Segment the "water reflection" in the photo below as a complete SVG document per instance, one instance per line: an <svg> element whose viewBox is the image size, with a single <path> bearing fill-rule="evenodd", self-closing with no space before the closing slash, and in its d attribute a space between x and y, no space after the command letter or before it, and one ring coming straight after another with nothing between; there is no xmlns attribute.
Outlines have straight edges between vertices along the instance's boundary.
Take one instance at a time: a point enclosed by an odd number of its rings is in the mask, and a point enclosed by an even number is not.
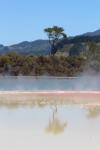
<svg viewBox="0 0 100 150"><path fill-rule="evenodd" d="M58 110L57 106L56 106L52 108L53 114L52 112L52 116L49 118L49 122L47 127L46 130L48 133L58 134L64 132L65 129L67 125L67 122L65 122L63 123L58 117Z"/></svg>
<svg viewBox="0 0 100 150"><path fill-rule="evenodd" d="M28 96L28 94L24 96L24 94L20 95L16 94L8 95L10 94L3 95L5 94L0 94L0 107L6 107L10 108L9 107L13 108L22 107L26 106L33 107L37 106L42 108L43 107L47 106L64 105L75 105L92 106L96 105L100 106L100 98L99 96L95 98L96 97L91 96L91 97L84 98L84 95L83 97L71 96L73 97L62 96L58 95L60 96L37 96L39 95L35 96L30 94Z"/></svg>
<svg viewBox="0 0 100 150"><path fill-rule="evenodd" d="M87 107L88 112L87 117L91 119L91 118L94 119L100 116L100 106L96 105L92 106L94 105Z"/></svg>
<svg viewBox="0 0 100 150"><path fill-rule="evenodd" d="M52 120L50 117L49 122L47 129L47 130L49 133L51 129L53 132L53 128L58 124L59 132L60 130L60 125L62 129L61 128L62 132L66 126L66 123L61 124L59 119L58 118L57 114L58 112L58 106L62 107L65 106L72 106L74 105L79 106L84 109L87 110L87 115L86 115L88 119L91 118L95 118L99 116L100 116L100 99L93 99L95 100L87 99L85 101L84 97L83 99L79 99L75 98L76 99L69 99L65 97L51 97L53 96L45 97L47 96L39 97L41 96L33 97L27 97L21 96L23 97L19 97L11 96L13 97L5 96L1 96L0 94L0 106L1 108L4 107L8 109L14 109L27 107L32 108L36 107L43 108L49 106L51 109L52 107Z"/></svg>
<svg viewBox="0 0 100 150"><path fill-rule="evenodd" d="M72 150L100 150L100 101L96 100L97 101L85 100L87 101L79 100L68 99L66 98L52 97L46 98L48 97L28 98L21 98L13 97L13 99L9 99L9 97L3 98L4 99L0 99L0 149L3 150L42 150L40 149L47 150L67 150L65 149ZM89 119L92 118L94 119Z"/></svg>

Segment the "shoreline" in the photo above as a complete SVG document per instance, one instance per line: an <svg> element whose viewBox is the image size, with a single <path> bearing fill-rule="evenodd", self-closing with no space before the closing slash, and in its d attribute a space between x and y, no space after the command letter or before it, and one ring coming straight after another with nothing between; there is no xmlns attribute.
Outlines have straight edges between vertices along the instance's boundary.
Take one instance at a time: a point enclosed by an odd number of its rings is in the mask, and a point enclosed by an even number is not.
<svg viewBox="0 0 100 150"><path fill-rule="evenodd" d="M13 90L11 91L0 91L0 94L52 94L50 95L55 94L100 94L100 91L94 91L90 90L86 91L85 90L81 91L83 90L79 91L78 90L72 91L67 91L69 90L65 91L59 90L60 91L56 90L32 90L34 91L30 90L27 91L25 90L20 91L22 90L14 90L16 91Z"/></svg>
<svg viewBox="0 0 100 150"><path fill-rule="evenodd" d="M100 100L100 91L52 91L44 90L46 91L41 91L37 90L39 91L0 91L0 99L4 98L8 99L12 98L15 99L19 98L17 99L27 99L31 98L29 99L44 98L50 98L48 99L52 98L53 100L53 98L64 99L68 99L72 100L73 99L82 100L80 99L84 100L89 99L93 100L97 99Z"/></svg>
<svg viewBox="0 0 100 150"><path fill-rule="evenodd" d="M3 106L11 107L24 106L28 106L32 107L34 106L38 106L53 105L70 105L75 104L73 105L90 106L100 106L100 91L0 91L0 107Z"/></svg>

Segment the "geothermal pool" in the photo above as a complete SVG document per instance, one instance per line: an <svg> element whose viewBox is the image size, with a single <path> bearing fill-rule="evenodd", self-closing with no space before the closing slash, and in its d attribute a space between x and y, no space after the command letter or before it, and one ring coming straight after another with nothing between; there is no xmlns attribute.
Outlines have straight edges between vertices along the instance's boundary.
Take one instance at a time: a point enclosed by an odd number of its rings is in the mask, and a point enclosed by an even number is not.
<svg viewBox="0 0 100 150"><path fill-rule="evenodd" d="M100 81L99 77L95 78L92 77L87 79L85 78L55 78L47 79L49 78L17 77L0 77L0 149L3 150L34 150L32 149L39 150L67 150L65 149L72 150L100 150Z"/></svg>
<svg viewBox="0 0 100 150"><path fill-rule="evenodd" d="M47 150L67 150L65 149L74 150L100 150L100 102L92 102L92 103L89 101L85 102L81 101L82 102L67 101L67 99L62 101L54 98L50 99L36 99L35 101L27 103L10 103L6 102L4 103L0 103L0 149L3 150L34 150L32 149L38 150L42 150L40 149ZM16 102L16 98L15 96L15 100Z"/></svg>
<svg viewBox="0 0 100 150"><path fill-rule="evenodd" d="M85 90L100 91L100 78L99 76L95 76L89 77L91 76L75 77L43 77L30 77L23 76L25 77L20 76L16 77L11 76L7 76L3 77L1 75L0 80L0 91L6 91L25 90L30 91L30 90L34 91L41 90L54 90L63 91L67 90L71 91L74 90L83 91Z"/></svg>

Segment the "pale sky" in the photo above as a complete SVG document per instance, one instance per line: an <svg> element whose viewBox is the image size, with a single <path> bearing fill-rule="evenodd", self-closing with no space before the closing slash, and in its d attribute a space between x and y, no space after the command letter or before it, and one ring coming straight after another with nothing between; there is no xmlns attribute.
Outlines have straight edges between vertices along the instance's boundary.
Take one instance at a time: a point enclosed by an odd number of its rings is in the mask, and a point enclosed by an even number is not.
<svg viewBox="0 0 100 150"><path fill-rule="evenodd" d="M100 0L0 0L0 44L9 45L21 42L22 41L31 41L39 39L46 39L46 35L43 31L44 28L55 25L62 26L65 30L65 32L69 35L67 36L71 36L84 33L85 32L92 31L96 30L100 28Z"/></svg>

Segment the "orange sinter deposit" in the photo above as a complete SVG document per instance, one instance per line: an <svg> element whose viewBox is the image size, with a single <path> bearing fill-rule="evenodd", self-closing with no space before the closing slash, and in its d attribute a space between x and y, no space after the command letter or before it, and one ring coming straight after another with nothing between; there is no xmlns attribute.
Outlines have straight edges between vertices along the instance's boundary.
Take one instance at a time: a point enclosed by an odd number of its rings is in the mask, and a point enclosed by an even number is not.
<svg viewBox="0 0 100 150"><path fill-rule="evenodd" d="M18 100L18 101L22 102L20 101L33 100L43 99L47 100L45 99L49 100L54 99L58 100L75 101L84 101L82 102L89 101L100 101L100 91L1 91L0 94L0 102L3 101L13 101L13 102Z"/></svg>

